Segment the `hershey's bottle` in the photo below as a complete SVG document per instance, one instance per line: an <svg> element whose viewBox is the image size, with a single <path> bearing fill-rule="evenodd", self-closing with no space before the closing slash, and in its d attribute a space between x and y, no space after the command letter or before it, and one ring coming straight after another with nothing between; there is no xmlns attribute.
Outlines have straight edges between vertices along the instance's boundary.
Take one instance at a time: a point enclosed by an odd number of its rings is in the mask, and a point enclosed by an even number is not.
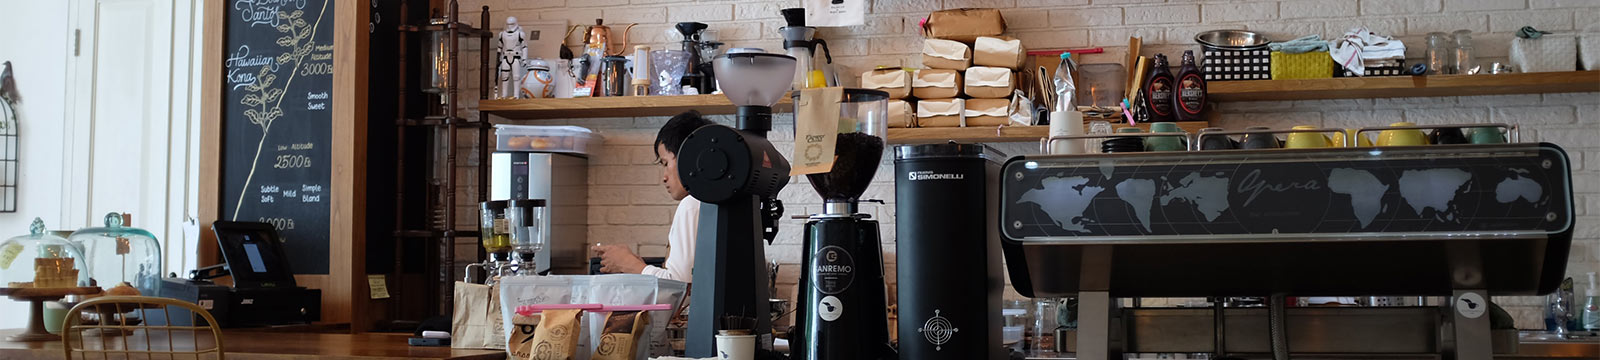
<svg viewBox="0 0 1600 360"><path fill-rule="evenodd" d="M1196 65L1192 51L1186 50L1183 55L1181 68L1176 78L1177 92L1173 98L1174 102L1173 109L1176 114L1176 121L1197 121L1204 120L1203 114L1207 96L1205 80L1202 72Z"/></svg>
<svg viewBox="0 0 1600 360"><path fill-rule="evenodd" d="M1175 120L1175 105L1174 77L1168 69L1168 63L1164 54L1157 54L1149 79L1144 85L1142 90L1146 99L1149 122L1169 122Z"/></svg>

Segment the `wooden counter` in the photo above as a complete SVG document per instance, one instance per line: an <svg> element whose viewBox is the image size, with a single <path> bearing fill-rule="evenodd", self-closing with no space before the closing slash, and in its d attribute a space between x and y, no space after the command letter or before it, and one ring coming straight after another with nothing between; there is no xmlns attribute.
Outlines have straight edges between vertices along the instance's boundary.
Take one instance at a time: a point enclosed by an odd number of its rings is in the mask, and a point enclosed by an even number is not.
<svg viewBox="0 0 1600 360"><path fill-rule="evenodd" d="M257 330L223 330L224 353L227 359L331 359L340 360L420 359L483 360L498 360L506 358L504 351L453 349L446 347L414 347L407 344L408 334L385 333L343 334L261 332ZM0 341L0 360L63 359L65 355L61 341L39 342L12 342ZM150 337L151 343L164 344L167 340L165 333L158 332ZM189 334L181 332L173 335L173 341L193 343ZM20 332L20 328L0 330L0 337ZM210 337L202 334L203 348L209 347ZM141 337L128 337L129 342L143 342ZM132 348L142 348L140 344L131 344ZM185 345L179 344L178 349L185 349Z"/></svg>

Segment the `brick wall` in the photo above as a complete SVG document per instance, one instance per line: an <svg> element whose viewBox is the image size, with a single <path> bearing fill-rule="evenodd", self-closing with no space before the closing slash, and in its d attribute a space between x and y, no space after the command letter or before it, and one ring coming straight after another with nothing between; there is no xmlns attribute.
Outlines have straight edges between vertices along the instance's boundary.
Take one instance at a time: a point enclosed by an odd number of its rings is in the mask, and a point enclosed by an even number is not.
<svg viewBox="0 0 1600 360"><path fill-rule="evenodd" d="M1011 33L1032 48L1105 47L1105 53L1085 56L1081 63L1117 62L1125 57L1127 36L1143 36L1146 53L1178 54L1194 47L1192 37L1203 30L1241 28L1263 32L1271 39L1289 39L1313 33L1332 38L1360 25L1403 40L1413 61L1423 56L1423 36L1431 31L1473 30L1480 64L1505 60L1512 31L1528 24L1547 31L1570 32L1600 21L1600 2L1583 0L1303 0L1269 1L1173 0L875 0L864 26L822 29L818 36L828 40L835 61L852 74L880 65L919 66L917 20L932 10L961 7L1003 8ZM1279 128L1301 125L1349 128L1408 121L1425 124L1495 121L1521 125L1524 140L1554 142L1571 153L1577 192L1578 228L1567 273L1582 280L1582 272L1600 271L1600 93L1567 94L1222 103L1221 126L1234 129L1257 125ZM665 256L665 236L674 204L659 186L659 167L652 165L651 140L664 118L627 118L553 120L548 123L587 126L605 133L605 145L591 158L590 223L589 242L630 243L644 256ZM776 9L799 5L795 1L532 0L462 0L464 12L490 5L496 29L504 18L568 20L570 24L588 24L601 17L609 24L638 22L630 37L634 43L675 50L666 33L675 21L707 21L731 47L759 47L774 51L781 49L777 29L783 24ZM802 221L785 219L778 240L768 250L768 257L785 264L780 273L781 292L792 298L799 273ZM864 205L863 209L881 221L890 279L894 277L894 216L892 183L883 169L865 197L887 200L888 206ZM821 201L799 177L781 195L791 214L818 213ZM1519 328L1542 328L1539 297L1497 298L1517 316ZM792 146L792 134L776 130L771 137L782 151ZM1033 151L1036 145L1018 143L999 146L1013 155ZM463 190L461 210L473 211L471 192ZM465 240L460 246L467 254L473 245ZM715 120L731 125L731 117L719 116ZM567 44L582 42L576 33ZM468 56L479 49L467 44ZM475 64L467 64L471 80ZM777 129L790 125L780 120Z"/></svg>

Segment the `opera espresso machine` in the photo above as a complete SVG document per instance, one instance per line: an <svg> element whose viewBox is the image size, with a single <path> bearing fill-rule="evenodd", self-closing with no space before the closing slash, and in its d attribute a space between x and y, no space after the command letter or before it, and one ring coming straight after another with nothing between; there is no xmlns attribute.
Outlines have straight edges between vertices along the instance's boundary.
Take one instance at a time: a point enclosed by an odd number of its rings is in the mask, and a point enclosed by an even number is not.
<svg viewBox="0 0 1600 360"><path fill-rule="evenodd" d="M1013 157L1001 168L999 230L1012 285L1024 297L1079 297L1078 327L1066 349L1084 359L1120 358L1127 353L1212 353L1214 358L1367 358L1490 359L1497 353L1515 352L1516 330L1492 330L1489 296L1550 294L1563 278L1573 232L1574 217L1569 159L1563 149L1550 143L1529 143L1364 147L1352 145L1334 148L1185 151L1079 155L1032 155ZM1440 296L1439 307L1288 307L1287 296ZM1273 297L1264 308L1119 308L1117 298L1156 297L1255 297ZM1240 135L1254 131L1201 132L1196 140ZM1410 129L1361 128L1357 137L1379 131L1416 131ZM1503 124L1453 125L1499 131ZM1494 345L1502 334L1509 334L1511 345ZM1340 129L1292 130L1337 133Z"/></svg>
<svg viewBox="0 0 1600 360"><path fill-rule="evenodd" d="M877 172L885 147L887 119L887 92L864 89L822 88L806 90L796 93L796 170L809 168L808 181L824 200L823 214L810 215L805 226L800 285L794 318L798 327L791 337L792 358L798 360L885 360L898 358L889 343L883 263L878 221L858 212L858 203Z"/></svg>

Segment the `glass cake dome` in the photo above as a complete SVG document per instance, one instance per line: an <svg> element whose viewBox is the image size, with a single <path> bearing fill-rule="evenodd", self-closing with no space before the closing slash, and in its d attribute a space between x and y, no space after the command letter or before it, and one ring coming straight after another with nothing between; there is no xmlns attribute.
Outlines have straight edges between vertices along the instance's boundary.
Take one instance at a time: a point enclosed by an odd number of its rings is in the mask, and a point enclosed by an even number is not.
<svg viewBox="0 0 1600 360"><path fill-rule="evenodd" d="M112 212L104 217L105 226L81 229L72 234L68 240L82 249L91 285L109 289L125 282L138 290L143 296L158 296L162 267L162 254L159 242L155 236L146 230L124 226L131 221L123 214Z"/></svg>
<svg viewBox="0 0 1600 360"><path fill-rule="evenodd" d="M83 253L80 247L63 238L53 235L45 229L43 219L36 218L31 225L29 234L10 238L0 244L0 281L0 285L9 288L65 288L89 286L89 275L83 263Z"/></svg>

